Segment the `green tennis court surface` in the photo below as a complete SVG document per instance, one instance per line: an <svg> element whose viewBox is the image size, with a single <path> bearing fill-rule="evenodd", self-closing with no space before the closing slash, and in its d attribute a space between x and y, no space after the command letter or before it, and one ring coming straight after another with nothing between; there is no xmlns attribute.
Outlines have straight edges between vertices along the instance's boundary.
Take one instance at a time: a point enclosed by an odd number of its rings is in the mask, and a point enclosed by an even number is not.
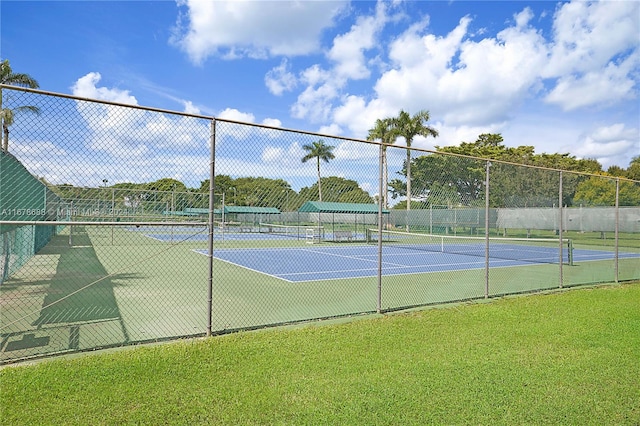
<svg viewBox="0 0 640 426"><path fill-rule="evenodd" d="M158 240L121 228L95 227L74 227L73 245L69 245L69 228L56 237L2 286L2 336L0 360L9 359L18 352L23 356L71 351L205 334L207 325L208 269L209 259L205 254L207 241L190 239L191 233L183 231L182 240ZM307 244L304 239L219 240L214 245L212 331L217 332L372 312L376 310L378 280L375 273L377 244L340 242L336 243ZM383 248L382 309L393 309L485 297L484 258L477 256L428 252L385 244ZM491 258L489 295L495 295L559 287L558 246L552 249L550 263ZM564 265L564 285L612 281L614 276L613 253L610 248L594 246L587 250L574 248L574 266ZM639 257L637 253L620 253L620 276L637 276Z"/></svg>

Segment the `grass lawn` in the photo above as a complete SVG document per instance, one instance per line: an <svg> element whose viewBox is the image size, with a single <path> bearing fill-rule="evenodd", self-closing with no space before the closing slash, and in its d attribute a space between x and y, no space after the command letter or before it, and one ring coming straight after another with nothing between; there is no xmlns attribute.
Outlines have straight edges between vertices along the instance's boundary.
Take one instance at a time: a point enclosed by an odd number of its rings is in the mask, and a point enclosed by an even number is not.
<svg viewBox="0 0 640 426"><path fill-rule="evenodd" d="M228 424L232 425L273 424L311 425L328 424L406 425L411 424L616 424L639 425L640 417L640 282L508 298L362 319L355 321L324 322L303 327L273 329L43 361L31 365L11 366L0 369L0 421L3 425L90 424Z"/></svg>

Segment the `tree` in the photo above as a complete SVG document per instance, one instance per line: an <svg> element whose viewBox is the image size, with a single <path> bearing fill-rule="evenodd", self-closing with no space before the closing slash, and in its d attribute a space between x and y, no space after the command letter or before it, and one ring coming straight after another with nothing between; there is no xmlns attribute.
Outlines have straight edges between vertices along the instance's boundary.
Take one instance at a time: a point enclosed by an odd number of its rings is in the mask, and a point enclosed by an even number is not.
<svg viewBox="0 0 640 426"><path fill-rule="evenodd" d="M388 168L386 154L387 146L393 144L396 136L392 129L392 118L386 118L384 119L377 119L373 128L369 129L367 139L371 141L375 140L379 140L383 143L382 148L383 176L383 192L381 195L384 209L388 207Z"/></svg>
<svg viewBox="0 0 640 426"><path fill-rule="evenodd" d="M292 197L292 191L289 184L284 179L273 179L261 177L243 177L233 180L233 184L237 191L237 199L233 201L238 205L252 206L257 207L275 207L281 209L287 204L287 196ZM233 197L235 198L236 194L234 192Z"/></svg>
<svg viewBox="0 0 640 426"><path fill-rule="evenodd" d="M611 206L615 204L616 179L594 176L592 176L578 183L575 194L574 204L578 204L590 206ZM636 206L640 205L640 184L636 182L632 182L625 179L640 181L640 156L635 156L631 161L629 166L626 170L616 166L610 166L606 174L607 175L624 178L619 180L619 188L618 201L620 206Z"/></svg>
<svg viewBox="0 0 640 426"><path fill-rule="evenodd" d="M215 192L219 194L227 191L234 186L234 179L227 175L216 175L214 179ZM208 193L210 190L210 179L202 180L198 191L201 192Z"/></svg>
<svg viewBox="0 0 640 426"><path fill-rule="evenodd" d="M392 126L393 130L397 135L405 138L407 149L406 170L407 192L407 199L411 201L411 147L414 137L419 135L426 137L430 136L434 137L438 137L438 131L426 124L430 117L428 111L422 110L411 116L406 111L401 110L398 117L392 119ZM407 210L410 210L411 203L407 201Z"/></svg>
<svg viewBox="0 0 640 426"><path fill-rule="evenodd" d="M575 196L574 203L586 206L615 206L616 184L616 180L611 178L592 176L588 180L583 181L578 185ZM636 206L640 204L640 185L627 181L620 180L619 185L619 206Z"/></svg>
<svg viewBox="0 0 640 426"><path fill-rule="evenodd" d="M172 178L163 178L156 181L148 183L146 186L147 190L155 191L168 192L187 192L187 189L183 182Z"/></svg>
<svg viewBox="0 0 640 426"><path fill-rule="evenodd" d="M481 134L474 143L462 142L459 146L435 147L439 152L443 152L504 161L515 164L496 162L491 165L490 176L491 187L490 194L490 205L494 207L550 207L558 204L559 182L559 173L555 170L546 170L547 168L590 173L598 173L602 171L601 165L594 159L578 159L568 154L535 154L533 146L505 147L501 134ZM463 194L465 185L471 183L477 188L484 185L484 165L470 165L465 172L465 167L459 166L450 169L450 174L455 170L459 172L463 178L458 181L463 184L458 191ZM583 175L564 173L563 178L563 205L572 205L577 185L587 178ZM538 166L538 168L522 167L517 164ZM469 159L460 159L459 163L468 163ZM474 199L473 191L468 194ZM479 199L483 194L477 193ZM457 181L451 184L458 185Z"/></svg>
<svg viewBox="0 0 640 426"><path fill-rule="evenodd" d="M12 108L3 108L3 94L0 92L0 121L2 122L3 138L2 148L5 153L8 153L9 128L14 122L14 116L16 112L27 111L38 114L40 111L38 107L34 106L20 106ZM0 84L9 85L13 85L32 88L38 88L39 84L34 78L27 74L21 73L14 73L11 68L9 61L6 59L0 63Z"/></svg>
<svg viewBox="0 0 640 426"><path fill-rule="evenodd" d="M322 160L328 163L330 160L336 158L332 151L335 147L334 146L326 145L322 139L312 143L303 145L303 149L308 153L302 158L302 162L304 163L311 159L316 158L317 160L318 189L319 201L322 201L321 179L320 170L320 161Z"/></svg>
<svg viewBox="0 0 640 426"><path fill-rule="evenodd" d="M118 183L111 186L111 188L115 190L117 195L117 201L121 203L123 208L133 208L134 210L141 206L147 195L146 188L146 184L142 184L127 182L122 183Z"/></svg>
<svg viewBox="0 0 640 426"><path fill-rule="evenodd" d="M187 189L183 182L172 178L163 178L156 181L146 184L146 192L147 190L146 200L152 200L156 205L156 209L162 208L165 210L174 212L182 210L184 206L184 194L187 193Z"/></svg>
<svg viewBox="0 0 640 426"><path fill-rule="evenodd" d="M322 185L325 190L324 196L324 200L328 202L363 203L372 203L373 200L369 194L361 188L355 180L346 179L341 177L332 176L321 179ZM318 191L316 187L318 184L316 183L310 187L303 187L300 191L300 198L303 200L310 200Z"/></svg>
<svg viewBox="0 0 640 426"><path fill-rule="evenodd" d="M639 156L635 156L631 161L629 166L626 171L626 177L633 180L640 181L640 154Z"/></svg>
<svg viewBox="0 0 640 426"><path fill-rule="evenodd" d="M607 174L612 175L610 176L625 177L626 175L626 170L621 167L616 165L611 165L607 170Z"/></svg>
<svg viewBox="0 0 640 426"><path fill-rule="evenodd" d="M291 187L289 183L282 179L272 179L261 177L242 177L234 179L227 175L216 175L214 180L215 188L214 202L216 206L221 205L223 193L225 196L225 205L229 205L263 207L275 207L279 209L289 211L294 210L301 205L298 200L298 195ZM209 190L209 179L201 181L200 188L196 191L200 194L208 194Z"/></svg>

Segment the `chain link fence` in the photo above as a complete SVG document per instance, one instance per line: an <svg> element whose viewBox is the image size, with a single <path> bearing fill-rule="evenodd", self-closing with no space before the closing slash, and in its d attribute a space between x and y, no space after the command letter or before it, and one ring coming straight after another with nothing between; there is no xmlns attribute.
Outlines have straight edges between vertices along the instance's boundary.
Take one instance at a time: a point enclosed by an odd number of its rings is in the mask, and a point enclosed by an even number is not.
<svg viewBox="0 0 640 426"><path fill-rule="evenodd" d="M504 163L496 161L411 149L411 203L406 202L406 148L378 143L78 98L39 91L2 86L3 108L37 105L40 114L21 114L9 128L9 152L0 152L0 362L4 364L30 358L315 320L593 283L640 279L640 182Z"/></svg>

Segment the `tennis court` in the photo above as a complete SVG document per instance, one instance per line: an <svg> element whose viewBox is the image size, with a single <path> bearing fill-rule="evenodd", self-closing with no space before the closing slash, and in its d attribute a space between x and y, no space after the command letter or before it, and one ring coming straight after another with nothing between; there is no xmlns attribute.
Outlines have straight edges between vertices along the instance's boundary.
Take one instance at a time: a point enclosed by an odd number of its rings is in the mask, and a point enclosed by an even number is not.
<svg viewBox="0 0 640 426"><path fill-rule="evenodd" d="M371 277L378 276L378 245L309 245L305 247L287 248L215 249L213 254L215 258L246 269L264 274L290 282L300 282ZM486 265L483 246L466 243L429 244L421 245L390 245L385 243L382 252L381 272L383 276L403 275L483 269ZM512 242L495 242L490 245L489 268L500 268L555 264L559 263L558 241L551 240L546 247L538 241ZM576 249L572 249L569 244L563 250L563 263L575 265L579 263L613 259L614 253L609 251ZM619 259L640 258L640 253L619 253ZM195 250L200 253L206 254L206 250Z"/></svg>
<svg viewBox="0 0 640 426"><path fill-rule="evenodd" d="M217 227L213 229L213 237L215 241L280 240L303 240L307 238L309 230L315 235L321 235L331 237L331 233L325 234L324 227L312 227L306 226L265 224L261 224L250 225ZM168 242L187 241L198 242L207 241L209 237L208 228L201 226L139 226L141 227L128 227L127 231L138 232L149 238L163 242Z"/></svg>

